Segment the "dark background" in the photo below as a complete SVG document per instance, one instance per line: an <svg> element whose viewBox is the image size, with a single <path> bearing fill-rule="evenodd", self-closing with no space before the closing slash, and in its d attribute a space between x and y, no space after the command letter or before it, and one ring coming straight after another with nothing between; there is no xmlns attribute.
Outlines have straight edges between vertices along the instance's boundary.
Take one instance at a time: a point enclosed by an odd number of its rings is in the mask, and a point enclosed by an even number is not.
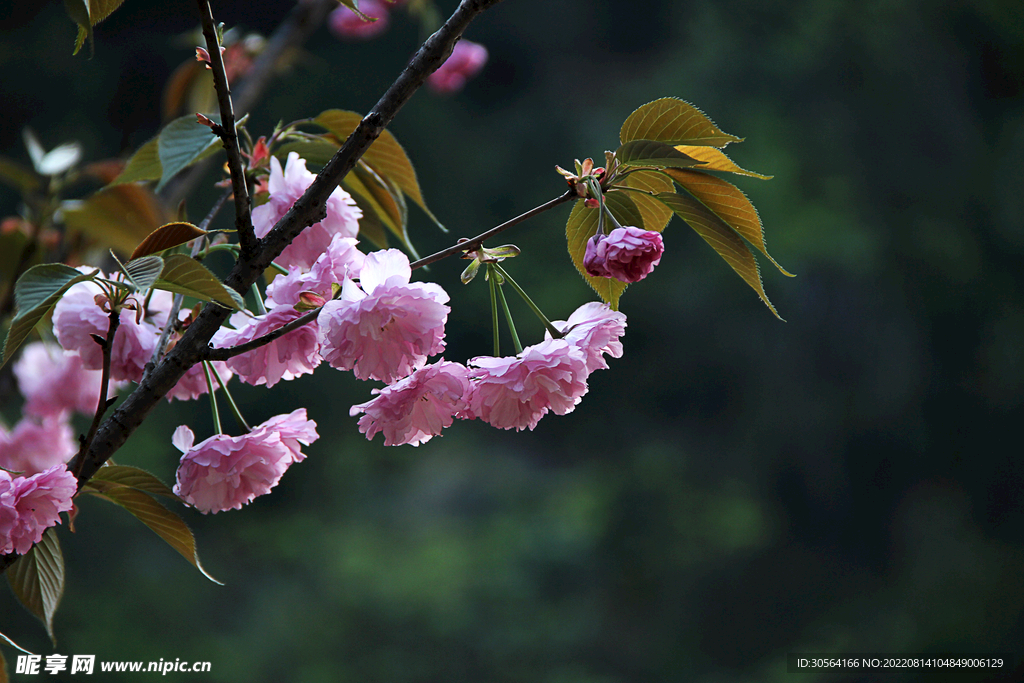
<svg viewBox="0 0 1024 683"><path fill-rule="evenodd" d="M185 509L207 569L227 585L213 586L128 515L98 500L84 501L74 535L61 531L70 577L56 625L59 653L95 654L102 660L210 660L210 681L514 681L554 683L784 680L787 652L1024 652L1024 471L1020 435L1024 381L1024 6L1017 0L709 1L507 0L473 24L466 35L491 50L486 71L454 98L419 92L391 126L417 165L425 197L453 235L443 236L415 209L412 236L423 254L483 230L563 192L554 167L616 147L619 123L639 104L670 94L691 101L744 142L727 150L740 165L776 177L736 180L759 208L772 253L797 279L763 269L766 290L787 323L779 322L710 248L678 220L668 226L663 263L621 300L629 320L624 357L591 378L589 394L570 416L546 416L534 432L515 434L464 421L419 449L365 442L347 408L368 398L370 385L328 368L272 390L237 389L250 422L306 405L322 436L273 493L244 509L206 518ZM89 160L129 153L158 131L160 89L173 68L190 57L192 41L171 40L198 24L193 3L128 0L96 33L95 57L70 56L75 30L59 4L4 4L0 13L0 153L27 163L20 129L34 127L46 147L79 139ZM252 113L252 133L329 108L369 109L418 45L418 27L400 13L388 34L370 43L342 43L322 29ZM564 206L507 235L524 250L511 270L552 319L593 298L564 253ZM161 408L116 458L172 479L177 456L169 435L185 421L203 438L212 432L205 402ZM448 360L490 353L486 286L458 284L459 262L446 261L428 273L452 294ZM214 13L229 25L270 33L291 2L214 2ZM51 652L44 634L7 594L1 630L36 652ZM188 205L198 221L215 195L212 174ZM539 342L541 331L523 306L515 311L525 343ZM883 677L801 674L801 680L875 680ZM0 215L17 211L17 197L2 188ZM904 680L946 679L911 671Z"/></svg>

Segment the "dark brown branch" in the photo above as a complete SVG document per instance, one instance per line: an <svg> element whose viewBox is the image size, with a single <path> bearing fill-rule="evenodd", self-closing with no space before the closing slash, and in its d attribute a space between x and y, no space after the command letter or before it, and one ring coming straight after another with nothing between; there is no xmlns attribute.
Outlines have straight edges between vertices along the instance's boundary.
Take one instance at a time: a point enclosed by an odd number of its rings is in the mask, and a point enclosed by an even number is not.
<svg viewBox="0 0 1024 683"><path fill-rule="evenodd" d="M221 138L226 153L228 166L231 177L235 208L235 223L243 258L251 258L257 251L258 245L251 219L250 203L243 164L239 148L230 88L228 81L210 5L208 0L197 0L201 17L202 30L206 40L221 117L221 124L212 126L213 131Z"/></svg>
<svg viewBox="0 0 1024 683"><path fill-rule="evenodd" d="M117 330L120 324L120 308L115 306L111 305L107 334L102 343L102 367L100 389L96 410L88 432L81 439L80 449L71 463L69 463L69 468L77 478L80 476L85 454L89 449L109 406L108 394L110 379L110 371L112 351ZM79 480L79 490L84 482Z"/></svg>

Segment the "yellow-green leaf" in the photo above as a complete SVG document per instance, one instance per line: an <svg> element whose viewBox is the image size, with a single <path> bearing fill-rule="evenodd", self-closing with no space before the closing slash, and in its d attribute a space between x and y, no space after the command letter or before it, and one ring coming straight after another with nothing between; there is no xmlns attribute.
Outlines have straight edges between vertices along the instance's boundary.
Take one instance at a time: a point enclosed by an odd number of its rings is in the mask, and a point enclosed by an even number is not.
<svg viewBox="0 0 1024 683"><path fill-rule="evenodd" d="M657 197L671 208L715 250L745 282L755 290L761 299L777 317L781 318L764 291L756 258L746 242L728 225L705 206L690 196L674 193L662 193Z"/></svg>
<svg viewBox="0 0 1024 683"><path fill-rule="evenodd" d="M147 236L135 249L129 259L135 259L162 251L188 242L196 238L207 234L207 232L190 223L181 221L169 223L161 226Z"/></svg>
<svg viewBox="0 0 1024 683"><path fill-rule="evenodd" d="M738 142L743 139L723 132L702 112L688 103L676 98L662 98L646 104L634 111L624 122L620 131L620 142L624 143L635 140L655 140L671 145L708 145L716 147L723 147L732 142Z"/></svg>
<svg viewBox="0 0 1024 683"><path fill-rule="evenodd" d="M173 491L154 475L144 470L135 467L115 465L106 465L98 470L89 481L104 481L142 491L154 495L159 495L178 500Z"/></svg>
<svg viewBox="0 0 1024 683"><path fill-rule="evenodd" d="M6 571L9 584L19 601L34 615L42 621L51 640L55 643L53 628L53 618L62 596L64 585L64 562L54 528L50 527L44 531L42 539L25 554L17 559Z"/></svg>
<svg viewBox="0 0 1024 683"><path fill-rule="evenodd" d="M763 228L757 210L741 190L727 181L703 172L683 169L665 169L665 173L758 249L767 258L786 276L794 276L781 267L767 251L764 239Z"/></svg>
<svg viewBox="0 0 1024 683"><path fill-rule="evenodd" d="M659 232L663 230L675 213L651 195L638 192L631 192L629 196L637 206L643 218L643 229ZM627 186L655 194L663 192L671 192L674 188L673 182L657 171L648 171L644 170L630 173L623 182Z"/></svg>
<svg viewBox="0 0 1024 683"><path fill-rule="evenodd" d="M69 231L81 233L123 254L130 254L138 243L159 226L169 222L168 213L154 193L146 187L138 184L124 184L104 188L86 199L65 201L62 206L64 221Z"/></svg>
<svg viewBox="0 0 1024 683"><path fill-rule="evenodd" d="M197 568L204 576L215 583L222 585L203 568L198 557L194 536L180 516L162 505L146 492L135 488L104 480L94 479L89 481L86 490L99 497L121 506L141 521Z"/></svg>
<svg viewBox="0 0 1024 683"><path fill-rule="evenodd" d="M359 0L337 0L342 4L354 12L358 17L364 21L371 22L377 21L377 18L368 15L359 10L358 6Z"/></svg>
<svg viewBox="0 0 1024 683"><path fill-rule="evenodd" d="M238 310L244 309L244 303L238 293L224 285L215 275L199 262L187 255L181 254L172 254L166 258L163 270L152 287L190 296L205 301L214 301L226 307Z"/></svg>
<svg viewBox="0 0 1024 683"><path fill-rule="evenodd" d="M162 177L163 171L159 155L159 136L153 138L140 147L129 159L124 169L109 185L117 185L128 182L157 180Z"/></svg>
<svg viewBox="0 0 1024 683"><path fill-rule="evenodd" d="M645 139L626 142L615 152L616 159L628 166L646 166L683 168L695 165L697 161L670 145L660 142Z"/></svg>
<svg viewBox="0 0 1024 683"><path fill-rule="evenodd" d="M708 170L729 172L765 180L771 179L773 176L764 175L741 168L730 159L724 152L714 147L704 146L678 145L674 148L701 162L695 169L702 170Z"/></svg>
<svg viewBox="0 0 1024 683"><path fill-rule="evenodd" d="M92 28L106 18L122 4L124 0L64 0L65 7L72 20L80 27L73 54L77 54L87 37L92 39Z"/></svg>
<svg viewBox="0 0 1024 683"><path fill-rule="evenodd" d="M403 148L389 131L384 130L363 156L362 160L369 165L381 176L391 181L421 208L439 227L444 228L427 206L422 196L415 170ZM330 131L342 139L346 139L358 125L362 118L360 114L354 112L341 110L328 110L323 112L313 120L316 124Z"/></svg>
<svg viewBox="0 0 1024 683"><path fill-rule="evenodd" d="M569 217L566 226L567 243L569 254L576 268L584 279L604 301L608 303L614 310L618 310L618 301L628 284L611 278L595 277L588 275L583 266L583 258L585 254L587 241L597 232L599 209L592 209L585 207L583 200L577 200ZM609 192L604 195L605 203L619 222L625 225L640 226L643 222L643 217L637 206L625 192ZM612 226L606 225L606 230Z"/></svg>

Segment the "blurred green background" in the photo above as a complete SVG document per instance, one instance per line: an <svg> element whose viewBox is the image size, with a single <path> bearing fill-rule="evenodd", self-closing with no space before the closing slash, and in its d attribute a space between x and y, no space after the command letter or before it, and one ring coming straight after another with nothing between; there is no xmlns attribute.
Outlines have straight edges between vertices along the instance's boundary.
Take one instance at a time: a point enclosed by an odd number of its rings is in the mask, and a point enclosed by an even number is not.
<svg viewBox="0 0 1024 683"><path fill-rule="evenodd" d="M241 511L206 517L185 509L206 568L227 585L213 586L134 519L97 499L84 501L74 535L60 529L70 576L56 624L59 653L96 654L100 660L208 660L213 672L189 680L592 683L795 680L784 665L787 652L1017 652L1024 656L1024 467L1020 437L1024 360L1024 7L1019 0L675 1L505 0L466 32L491 51L487 69L456 97L417 93L391 126L416 164L426 199L453 234L443 236L415 209L412 236L423 254L484 230L563 192L555 167L617 147L618 125L637 105L674 95L698 105L725 130L748 140L727 150L740 165L776 177L736 181L760 210L771 252L797 279L763 268L766 291L787 323L779 322L698 236L677 220L666 230L666 254L655 273L626 292L620 305L629 318L624 357L590 379L590 392L572 414L545 417L534 432L510 433L463 421L421 448L386 448L359 435L348 406L368 400L371 385L327 368L272 390L237 389L250 421L306 406L322 437L274 491ZM5 3L0 15L0 153L27 162L21 127L33 127L48 148L74 138L90 160L126 154L158 131L160 89L192 49L171 39L197 25L194 2L128 0L96 33L95 57L69 55L75 31L59 3ZM389 32L371 43L342 43L322 28L252 113L253 134L331 107L368 111L417 46L419 28L400 12ZM553 320L593 298L564 253L565 206L507 234L523 251L511 271ZM452 294L448 360L490 353L486 286L458 284L461 262L445 261L427 273ZM177 457L169 435L186 422L204 439L212 430L205 403L162 407L116 458L172 479ZM228 25L269 33L291 7L291 2L213 1L215 15ZM52 652L43 632L6 591L1 630L36 652ZM197 221L216 194L212 174L188 205ZM523 343L539 342L542 330L518 307ZM863 674L797 675L800 680L877 680ZM17 196L2 188L0 216L17 212ZM884 680L936 680L935 674L907 672ZM1018 670L976 679L1020 680Z"/></svg>

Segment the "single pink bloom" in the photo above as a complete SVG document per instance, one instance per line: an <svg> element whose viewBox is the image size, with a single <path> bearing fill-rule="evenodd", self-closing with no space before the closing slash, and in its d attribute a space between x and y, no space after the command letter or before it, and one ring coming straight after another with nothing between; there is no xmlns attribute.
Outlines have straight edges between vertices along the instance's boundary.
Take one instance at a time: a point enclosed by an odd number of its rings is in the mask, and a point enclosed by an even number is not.
<svg viewBox="0 0 1024 683"><path fill-rule="evenodd" d="M360 274L360 286L349 280L344 283L341 298L326 302L318 317L321 356L333 367L343 370L352 370L359 379L376 379L390 384L426 364L427 357L445 350L444 328L450 308L444 305L450 298L440 285L429 283L410 283L411 271L408 259L401 251L392 249L369 253Z"/></svg>
<svg viewBox="0 0 1024 683"><path fill-rule="evenodd" d="M613 229L608 235L595 235L588 241L583 262L586 271L590 276L611 278L630 283L637 282L647 276L660 261L664 248L662 236L658 233L631 226Z"/></svg>
<svg viewBox="0 0 1024 683"><path fill-rule="evenodd" d="M478 73L486 63L488 58L488 51L483 45L463 39L456 43L451 55L437 70L428 77L427 83L435 92L444 93L452 93L461 90L467 81Z"/></svg>
<svg viewBox="0 0 1024 683"><path fill-rule="evenodd" d="M97 295L103 296L101 288L91 282L81 282L70 288L55 306L53 316L53 327L56 338L64 349L81 357L83 367L89 370L102 370L102 349L91 335L97 335L105 339L109 325L109 314L101 308L96 299ZM141 323L136 322L136 311L126 308L120 311L120 323L115 335L111 356L111 379L117 381L126 380L136 382L141 379L146 363L150 360L159 336L159 329L166 321L168 311L160 305L151 321L143 319ZM164 297L153 297L162 305ZM141 305L142 297L133 297Z"/></svg>
<svg viewBox="0 0 1024 683"><path fill-rule="evenodd" d="M427 441L452 424L454 415L467 410L469 393L468 368L460 364L441 360L417 370L407 377L385 388L371 391L378 396L365 403L351 407L350 416L365 413L358 421L359 430L370 439L383 430L385 446L408 444L416 446Z"/></svg>
<svg viewBox="0 0 1024 683"><path fill-rule="evenodd" d="M619 338L624 334L626 325L626 316L620 312L613 311L608 304L599 302L590 302L581 306L571 314L567 321L554 321L553 325L562 332L566 332L564 339L579 348L586 357L587 372L590 373L598 369L607 369L608 365L604 358L606 353L616 358L622 357L623 348Z"/></svg>
<svg viewBox="0 0 1024 683"><path fill-rule="evenodd" d="M550 411L560 415L571 412L587 390L587 378L586 359L582 351L564 339L549 339L524 349L517 357L479 357L472 359L470 407L465 416L479 418L500 429L533 430L543 415Z"/></svg>
<svg viewBox="0 0 1024 683"><path fill-rule="evenodd" d="M7 472L0 472L0 552L24 554L40 541L45 530L61 522L59 513L70 511L73 506L72 498L77 493L77 480L61 463L29 477L11 477ZM14 507L17 516L11 524L9 507Z"/></svg>
<svg viewBox="0 0 1024 683"><path fill-rule="evenodd" d="M166 395L168 402L175 399L184 401L195 399L208 393L209 388L202 363L197 363L186 372ZM226 384L234 374L224 361L213 361L212 365L220 379ZM217 382L217 377L211 373L211 379L216 389L220 388Z"/></svg>
<svg viewBox="0 0 1024 683"><path fill-rule="evenodd" d="M55 417L44 418L41 422L26 416L9 432L0 424L0 467L9 471L31 475L65 463L76 454L78 449L66 413Z"/></svg>
<svg viewBox="0 0 1024 683"><path fill-rule="evenodd" d="M335 36L342 39L369 39L381 34L386 30L389 24L389 9L386 4L377 0L360 0L359 5L360 11L368 16L376 18L376 22L364 20L347 7L341 6L331 12L328 18L328 27Z"/></svg>
<svg viewBox="0 0 1024 683"><path fill-rule="evenodd" d="M298 409L290 414L277 416L258 426L247 434L235 437L221 434L209 438L194 446L194 434L186 425L179 426L174 432L172 443L183 452L176 475L176 483L173 490L176 495L205 514L240 508L258 496L268 493L279 481L290 465L305 459L298 446L308 445L318 438L315 422L307 419L305 409Z"/></svg>
<svg viewBox="0 0 1024 683"><path fill-rule="evenodd" d="M298 267L309 269L330 244L334 235L339 234L346 237L356 237L358 230L358 221L362 216L361 210L346 191L339 187L331 193L326 203L326 216L322 221L305 228L277 258L276 262L285 267ZM306 162L295 152L290 152L284 171L276 156L270 159L271 170L268 183L270 197L268 202L253 209L252 220L256 236L261 238L265 237L315 179L315 175L306 169Z"/></svg>
<svg viewBox="0 0 1024 683"><path fill-rule="evenodd" d="M25 346L13 369L20 391L26 400L23 409L23 413L36 417L55 417L63 413L73 411L89 415L94 414L98 403L102 371L84 369L81 357L77 354L65 351L55 343L34 342ZM112 396L121 383L113 382L107 393Z"/></svg>
<svg viewBox="0 0 1024 683"><path fill-rule="evenodd" d="M321 360L317 338L316 320L296 329L269 343L229 359L226 364L242 381L251 385L265 385L269 388L281 380L290 380L312 372ZM231 322L239 327L235 330L222 329L213 343L217 348L227 348L236 346L262 336L301 316L301 312L289 306L277 306L264 315L252 318L239 314L232 315Z"/></svg>
<svg viewBox="0 0 1024 683"><path fill-rule="evenodd" d="M298 301L302 292L311 291L327 299L333 298L332 285L340 285L348 278L357 276L364 263L365 255L356 248L357 241L353 238L335 235L324 253L319 256L311 269L292 268L287 275L279 275L268 285L266 303L268 307L283 305L294 306Z"/></svg>

